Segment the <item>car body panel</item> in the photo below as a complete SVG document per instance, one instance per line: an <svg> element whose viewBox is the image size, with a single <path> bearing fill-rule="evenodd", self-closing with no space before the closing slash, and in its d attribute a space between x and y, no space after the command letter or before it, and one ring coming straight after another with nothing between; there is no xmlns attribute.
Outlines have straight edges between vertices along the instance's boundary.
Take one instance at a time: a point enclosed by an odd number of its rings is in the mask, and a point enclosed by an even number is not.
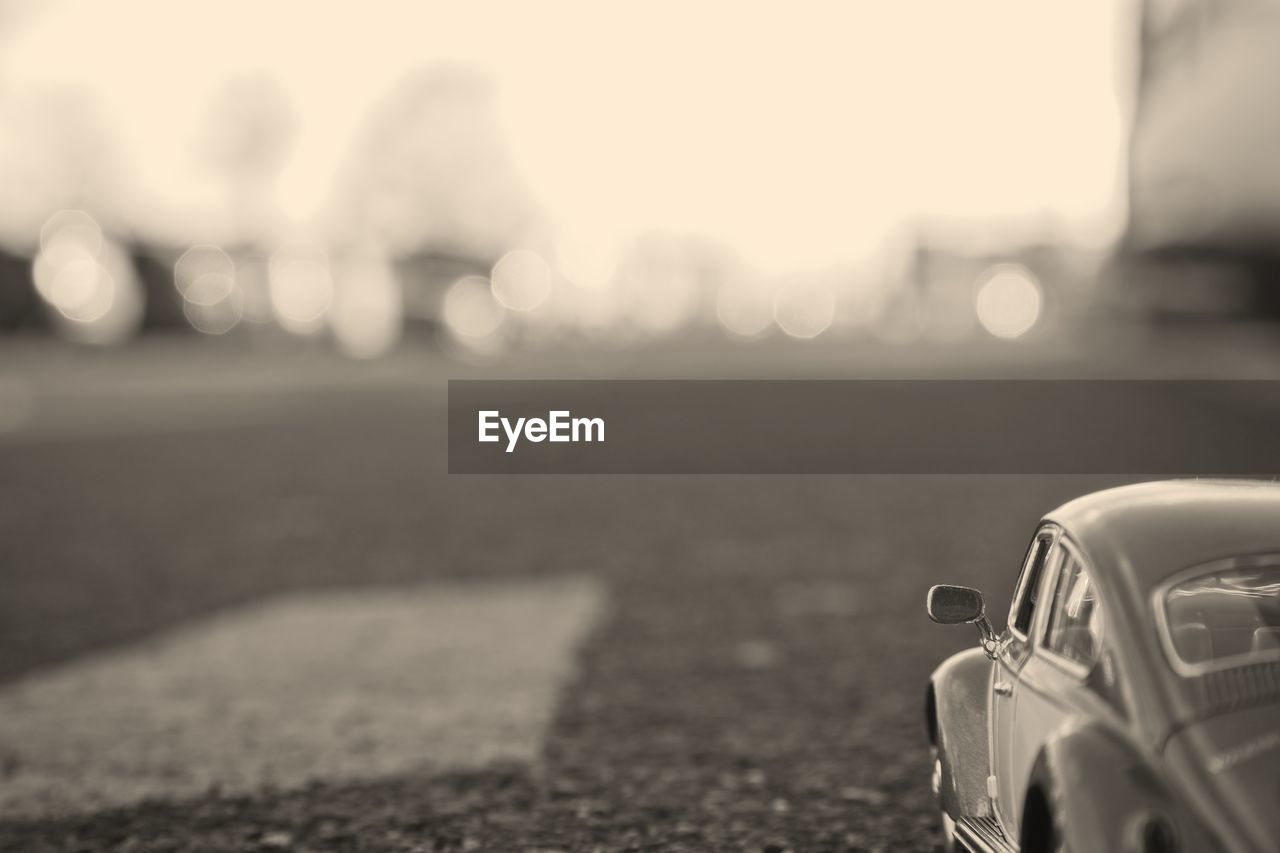
<svg viewBox="0 0 1280 853"><path fill-rule="evenodd" d="M1013 739L1013 757L1009 775L1000 780L1000 784L1009 791L1010 797L1016 804L1016 811L1008 813L1010 818L1003 825L1011 837L1017 837L1021 829L1022 813L1034 766L1039 759L1045 745L1078 711L1059 682L1071 678L1047 662L1041 655L1031 657L1023 670L1017 690L1017 702L1015 710L1016 733Z"/></svg>
<svg viewBox="0 0 1280 853"><path fill-rule="evenodd" d="M1166 827L1176 850L1210 853L1220 849L1195 812L1182 806L1182 799L1165 781L1153 756L1135 747L1125 732L1107 724L1077 720L1061 729L1047 743L1032 772L1030 784L1043 791L1059 823L1066 828L1067 849L1074 851L1144 850L1144 837L1154 825Z"/></svg>
<svg viewBox="0 0 1280 853"><path fill-rule="evenodd" d="M1100 491L1066 503L1045 516L1070 531L1074 540L1088 551L1091 563L1100 571L1124 580L1131 588L1144 594L1184 568L1244 554L1280 551L1280 526L1275 515L1280 504L1280 487L1269 481L1184 480L1141 483Z"/></svg>
<svg viewBox="0 0 1280 853"><path fill-rule="evenodd" d="M1003 651L992 668L992 682L988 689L990 744L990 774L997 782L996 796L993 802L994 813L1003 827L1016 825L1017 814L1021 804L1015 800L1013 786L999 784L999 780L1014 778L1015 739L1018 733L1015 724L1016 695L1022 659Z"/></svg>
<svg viewBox="0 0 1280 853"><path fill-rule="evenodd" d="M1008 784L1007 780L1017 779L1021 774L1017 759L1024 748L1020 742L1022 735L1016 723L1016 705L1021 683L1020 675L1031 654L1038 613L1033 612L1027 625L1018 627L1023 602L1030 596L1043 601L1045 570L1060 532L1055 524L1042 524L1036 531L1028 547L1010 608L1008 624L994 661L991 690L989 695L991 752L989 764L996 782L995 812L1001 826L1009 830L1016 830L1022 803L1016 785Z"/></svg>
<svg viewBox="0 0 1280 853"><path fill-rule="evenodd" d="M1212 805L1211 816L1221 815L1222 831L1238 831L1260 849L1280 838L1280 705L1271 704L1251 707L1213 717L1183 729L1173 736L1166 747L1165 756L1170 767L1186 785L1204 789L1201 796Z"/></svg>
<svg viewBox="0 0 1280 853"><path fill-rule="evenodd" d="M955 815L989 816L990 812L986 789L988 749L987 700L990 688L991 664L981 649L974 648L953 655L934 671L930 684L934 743L952 772L945 774L938 795L946 812ZM947 724L943 727L935 722L946 719Z"/></svg>

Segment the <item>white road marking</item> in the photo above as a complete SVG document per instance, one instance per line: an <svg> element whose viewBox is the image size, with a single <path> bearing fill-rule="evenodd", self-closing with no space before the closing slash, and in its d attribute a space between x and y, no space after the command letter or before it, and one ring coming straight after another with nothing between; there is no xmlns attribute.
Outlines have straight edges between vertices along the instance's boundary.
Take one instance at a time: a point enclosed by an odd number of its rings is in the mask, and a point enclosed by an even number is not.
<svg viewBox="0 0 1280 853"><path fill-rule="evenodd" d="M539 581L463 583L307 592L227 611L136 646L105 653L34 675L0 689L0 817L28 817L82 812L158 798L183 798L207 792L248 793L267 787L298 787L312 780L366 779L424 768L475 767L496 759L535 760L553 710L557 689L572 672L574 651L600 611L603 595L597 584L581 577Z"/></svg>

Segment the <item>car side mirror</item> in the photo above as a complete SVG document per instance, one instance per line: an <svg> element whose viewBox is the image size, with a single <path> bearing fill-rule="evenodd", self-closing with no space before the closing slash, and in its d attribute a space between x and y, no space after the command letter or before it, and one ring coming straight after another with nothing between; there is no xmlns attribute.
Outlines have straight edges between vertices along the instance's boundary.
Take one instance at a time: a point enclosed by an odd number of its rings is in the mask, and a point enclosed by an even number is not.
<svg viewBox="0 0 1280 853"><path fill-rule="evenodd" d="M931 620L940 624L953 624L970 623L975 624L980 633L982 647L989 657L994 657L997 640L993 629L985 614L985 603L981 592L974 588L952 585L935 585L927 592L926 609Z"/></svg>
<svg viewBox="0 0 1280 853"><path fill-rule="evenodd" d="M981 592L969 587L949 585L935 585L929 591L926 604L929 617L938 624L955 624L976 622L985 616L985 603Z"/></svg>

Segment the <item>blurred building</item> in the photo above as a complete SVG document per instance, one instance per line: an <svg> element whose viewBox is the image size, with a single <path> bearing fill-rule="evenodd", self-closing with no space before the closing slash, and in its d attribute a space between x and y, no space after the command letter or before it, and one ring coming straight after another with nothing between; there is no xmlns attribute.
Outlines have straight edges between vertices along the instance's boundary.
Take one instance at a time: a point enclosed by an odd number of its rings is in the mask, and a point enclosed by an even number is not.
<svg viewBox="0 0 1280 853"><path fill-rule="evenodd" d="M1264 0L1142 0L1138 78L1129 157L1129 221L1118 270L1119 286L1133 305L1162 317L1265 313L1280 316L1280 172L1274 167L1280 148L1280 35L1280 5Z"/></svg>

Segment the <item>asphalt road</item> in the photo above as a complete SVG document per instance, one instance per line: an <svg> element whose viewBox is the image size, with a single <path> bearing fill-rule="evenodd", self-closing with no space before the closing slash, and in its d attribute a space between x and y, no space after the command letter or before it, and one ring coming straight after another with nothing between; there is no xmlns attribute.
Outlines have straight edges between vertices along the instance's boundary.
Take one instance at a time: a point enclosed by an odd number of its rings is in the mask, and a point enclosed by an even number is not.
<svg viewBox="0 0 1280 853"><path fill-rule="evenodd" d="M1038 515L1075 495L1119 481L1096 478L587 477L519 478L450 477L444 473L444 417L438 384L388 381L318 384L305 389L223 387L187 398L165 396L164 411L193 406L218 417L175 417L167 429L149 430L121 415L110 429L69 428L47 440L0 441L0 689L99 650L126 646L217 611L285 592L431 582L517 582L574 575L597 581L608 602L577 650L574 673L558 692L545 736L532 758L396 772L387 776L231 794L216 789L177 801L153 800L101 812L0 820L2 850L929 850L937 842L921 704L928 672L945 656L976 641L971 630L932 625L922 613L927 586L944 581L980 586L1000 612ZM18 769L0 760L0 782Z"/></svg>

